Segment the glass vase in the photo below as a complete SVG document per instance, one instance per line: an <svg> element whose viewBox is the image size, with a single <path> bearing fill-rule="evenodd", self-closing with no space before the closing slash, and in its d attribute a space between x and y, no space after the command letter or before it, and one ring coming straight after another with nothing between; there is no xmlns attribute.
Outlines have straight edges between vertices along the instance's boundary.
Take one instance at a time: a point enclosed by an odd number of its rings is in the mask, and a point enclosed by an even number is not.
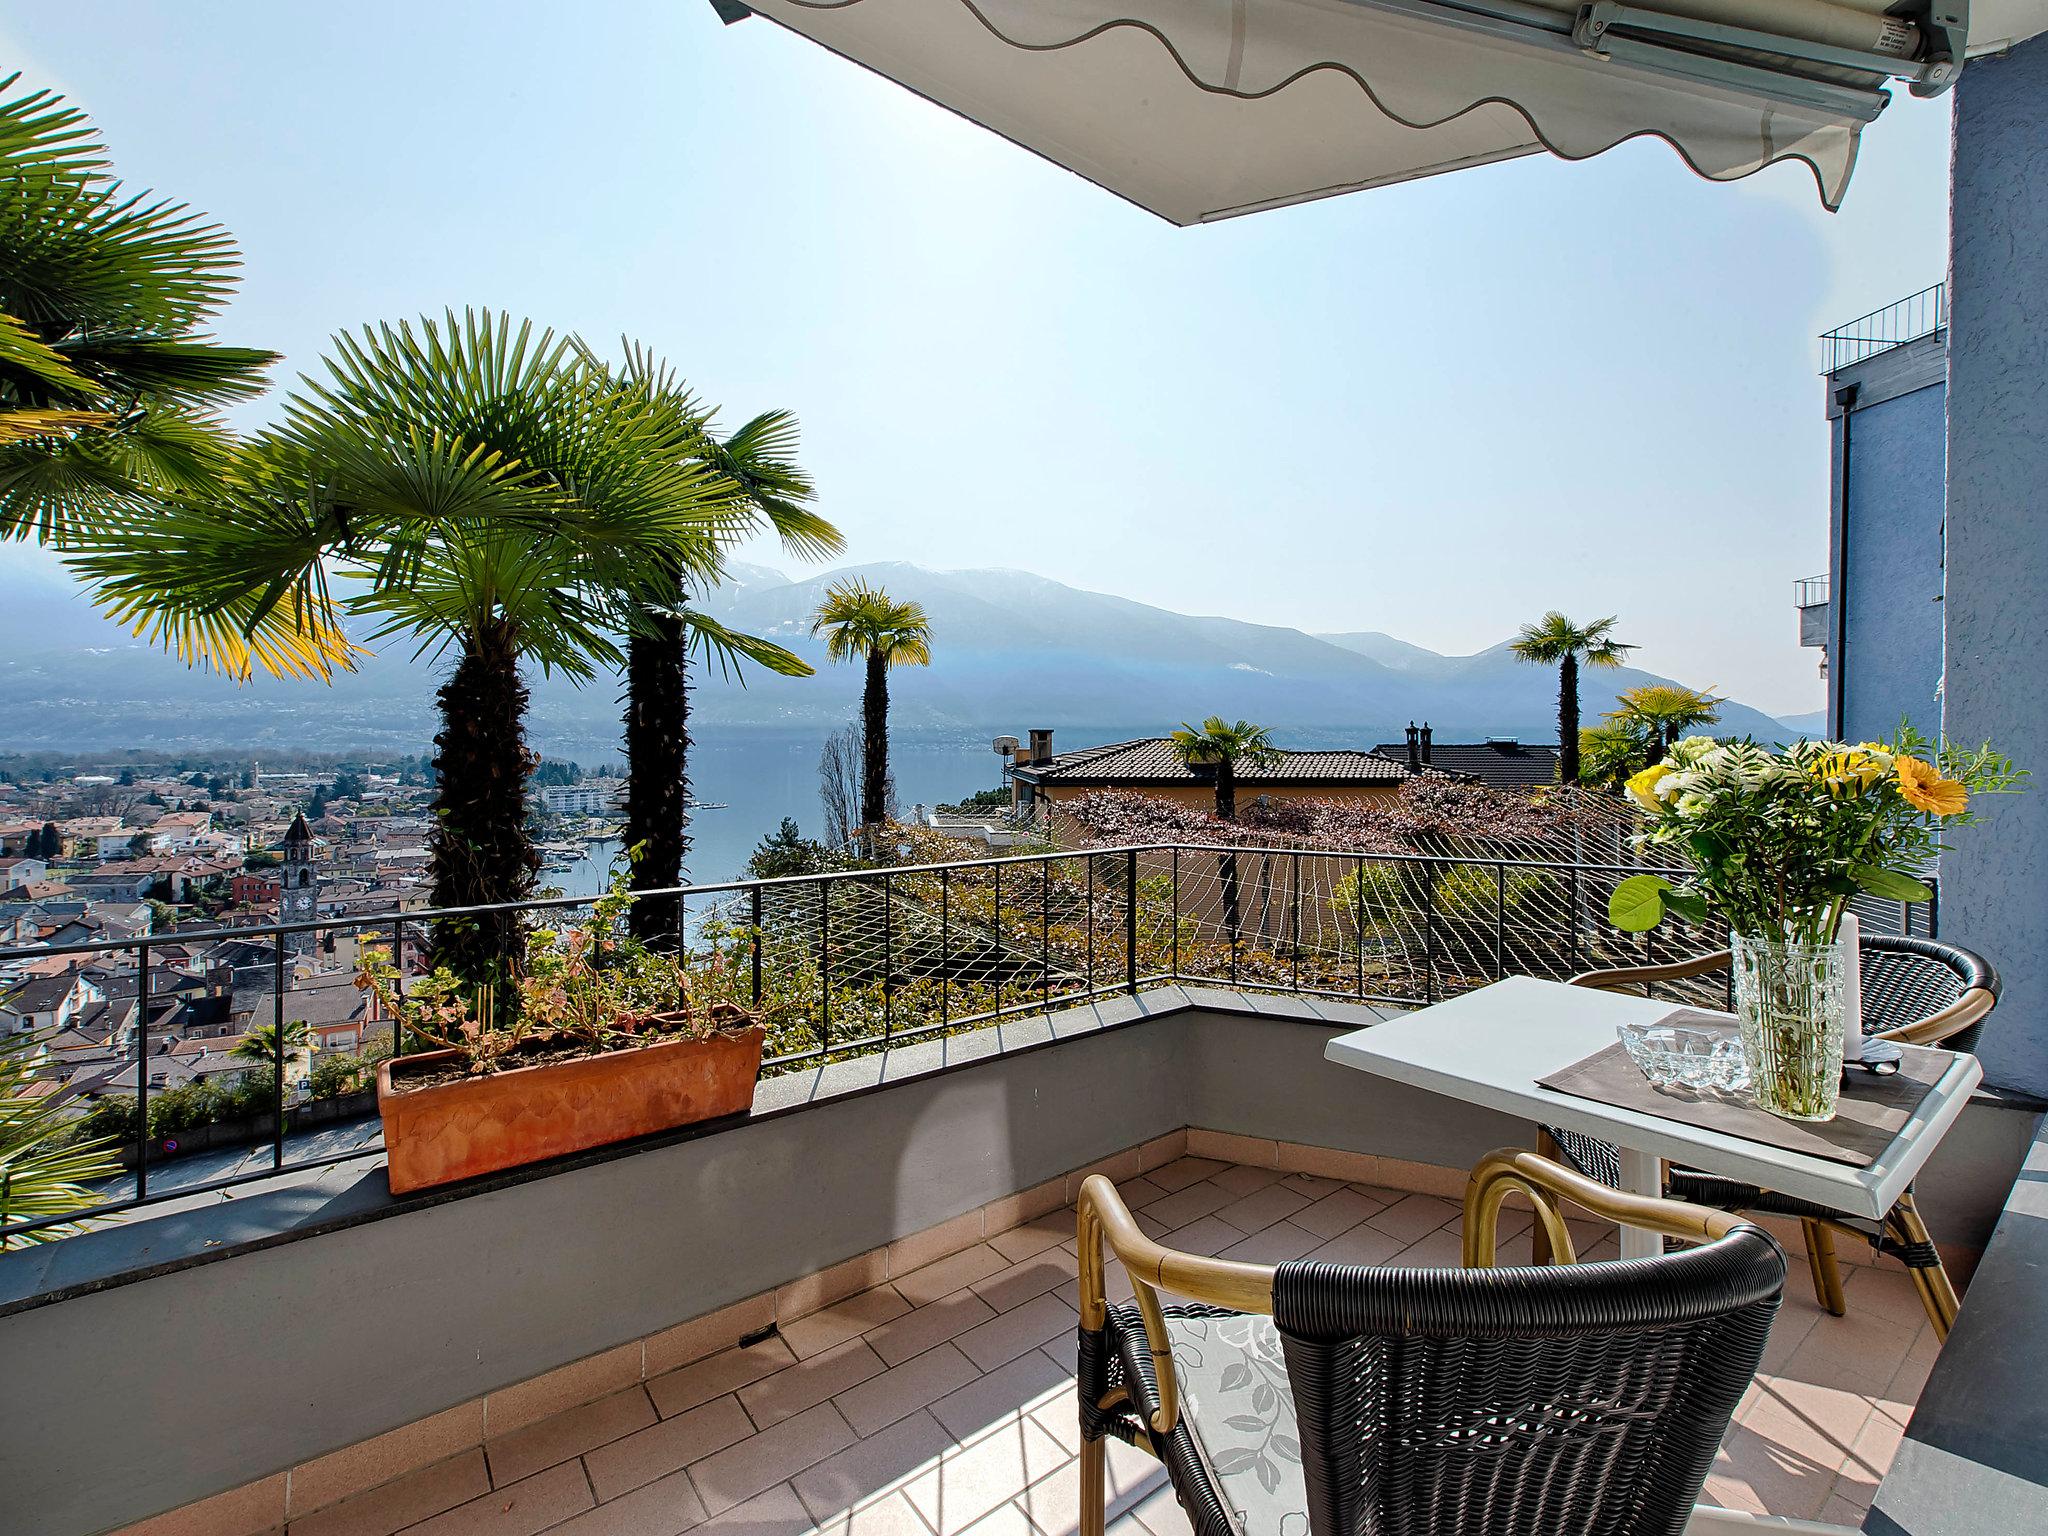
<svg viewBox="0 0 2048 1536"><path fill-rule="evenodd" d="M1783 1118L1825 1122L1835 1115L1841 1080L1846 960L1840 944L1785 943L1736 933L1731 940L1737 1013L1743 1046L1751 1071L1751 1092L1759 1106Z"/></svg>

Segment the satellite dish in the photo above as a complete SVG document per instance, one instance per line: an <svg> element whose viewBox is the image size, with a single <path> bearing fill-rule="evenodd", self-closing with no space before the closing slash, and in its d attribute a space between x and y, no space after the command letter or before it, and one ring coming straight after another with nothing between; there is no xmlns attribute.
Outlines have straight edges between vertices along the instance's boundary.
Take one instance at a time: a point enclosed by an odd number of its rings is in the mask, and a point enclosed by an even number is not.
<svg viewBox="0 0 2048 1536"><path fill-rule="evenodd" d="M1020 747L1019 739L1013 736L1001 736L994 739L993 750L998 756L1013 757Z"/></svg>

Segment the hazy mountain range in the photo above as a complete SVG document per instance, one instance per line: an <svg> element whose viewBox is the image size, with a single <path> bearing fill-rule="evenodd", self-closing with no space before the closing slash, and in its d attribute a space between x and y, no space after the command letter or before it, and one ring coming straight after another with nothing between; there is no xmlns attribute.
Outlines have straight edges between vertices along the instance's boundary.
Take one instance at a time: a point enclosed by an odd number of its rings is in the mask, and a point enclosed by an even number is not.
<svg viewBox="0 0 2048 1536"><path fill-rule="evenodd" d="M1374 631L1322 635L1222 618L1185 615L1011 570L937 571L891 562L793 578L764 566L742 565L701 606L730 624L776 639L819 665L819 676L793 681L750 671L743 685L702 669L693 708L701 726L832 727L853 716L860 684L859 668L826 666L808 618L829 583L856 574L925 605L933 621L935 665L894 674L894 719L901 729L970 737L1050 726L1090 740L1163 731L1183 719L1214 713L1268 723L1284 745L1335 745L1397 740L1408 720L1429 721L1442 741L1509 735L1538 741L1555 737L1555 673L1515 661L1503 642L1471 656L1445 656ZM441 664L394 642L331 687L262 681L241 688L187 668L107 624L63 581L21 568L0 572L0 748L214 747L421 750L432 737L432 696ZM542 749L591 748L616 738L618 682L608 677L578 689L561 678L533 678L533 737ZM1586 674L1584 718L1595 721L1623 689L1662 678L1629 668ZM1771 740L1788 735L1782 722L1731 700L1719 728Z"/></svg>

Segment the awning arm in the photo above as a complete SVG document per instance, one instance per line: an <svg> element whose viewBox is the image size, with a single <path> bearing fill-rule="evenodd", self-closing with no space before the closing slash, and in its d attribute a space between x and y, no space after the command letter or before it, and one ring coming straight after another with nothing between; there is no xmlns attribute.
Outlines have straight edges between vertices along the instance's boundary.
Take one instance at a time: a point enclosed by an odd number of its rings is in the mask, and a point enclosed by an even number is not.
<svg viewBox="0 0 2048 1536"><path fill-rule="evenodd" d="M1960 72L1967 31L1967 0L1932 0L1925 26L1906 18L1894 18L1901 46L1898 52L1879 52L1843 47L1730 24L1674 15L1610 0L1596 0L1581 7L1572 35L1578 46L1605 57L1633 51L1616 49L1617 33L1684 39L1717 47L1756 51L1821 65L1905 79L1916 96L1935 96L1947 90Z"/></svg>

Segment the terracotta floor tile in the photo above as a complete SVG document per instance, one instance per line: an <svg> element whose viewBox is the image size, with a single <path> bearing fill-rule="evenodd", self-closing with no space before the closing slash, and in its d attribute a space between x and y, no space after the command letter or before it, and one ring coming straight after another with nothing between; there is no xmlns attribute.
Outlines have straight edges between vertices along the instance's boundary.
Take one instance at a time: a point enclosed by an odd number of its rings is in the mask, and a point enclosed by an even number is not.
<svg viewBox="0 0 2048 1536"><path fill-rule="evenodd" d="M1299 1226L1317 1234L1325 1240L1333 1238L1355 1226L1385 1207L1348 1187L1340 1186L1287 1218Z"/></svg>
<svg viewBox="0 0 2048 1536"><path fill-rule="evenodd" d="M703 1506L686 1473L679 1470L613 1497L547 1531L546 1536L676 1536L701 1524L705 1518Z"/></svg>
<svg viewBox="0 0 2048 1536"><path fill-rule="evenodd" d="M738 1397L756 1424L766 1429L838 1394L886 1369L885 1363L864 1341L856 1339L799 1362L740 1389Z"/></svg>
<svg viewBox="0 0 2048 1536"><path fill-rule="evenodd" d="M1286 1174L1281 1181L1284 1185L1312 1201L1319 1200L1343 1187L1342 1181L1303 1173Z"/></svg>
<svg viewBox="0 0 2048 1536"><path fill-rule="evenodd" d="M974 1282L1007 1267L1011 1261L995 1249L983 1242L891 1280L895 1288L913 1307L921 1307L970 1285Z"/></svg>
<svg viewBox="0 0 2048 1536"><path fill-rule="evenodd" d="M751 1436L756 1429L735 1396L726 1395L585 1453L584 1462L599 1500L611 1500Z"/></svg>
<svg viewBox="0 0 2048 1536"><path fill-rule="evenodd" d="M1225 1247L1242 1240L1246 1234L1217 1215L1209 1215L1198 1218L1163 1235L1158 1240L1162 1245L1178 1251L1204 1255L1213 1255Z"/></svg>
<svg viewBox="0 0 2048 1536"><path fill-rule="evenodd" d="M1057 1297L1046 1293L960 1335L953 1343L985 1372L1038 1347L1063 1331L1069 1331L1078 1326L1078 1313Z"/></svg>
<svg viewBox="0 0 2048 1536"><path fill-rule="evenodd" d="M1071 1459L1027 1489L1018 1501L1041 1536L1074 1536L1079 1528L1081 1486L1078 1459ZM1114 1439L1107 1454L1108 1512L1117 1519L1168 1479L1161 1463Z"/></svg>
<svg viewBox="0 0 2048 1536"><path fill-rule="evenodd" d="M1462 1240L1456 1232L1440 1229L1430 1233L1401 1251L1387 1263L1393 1265L1424 1268L1460 1268L1462 1260Z"/></svg>
<svg viewBox="0 0 2048 1536"><path fill-rule="evenodd" d="M1289 1217L1311 1204L1305 1197L1274 1182L1261 1187L1213 1212L1216 1216L1248 1235Z"/></svg>
<svg viewBox="0 0 2048 1536"><path fill-rule="evenodd" d="M1237 1164L1220 1170L1210 1176L1210 1181L1234 1195L1241 1197L1282 1181L1288 1176L1278 1168Z"/></svg>
<svg viewBox="0 0 2048 1536"><path fill-rule="evenodd" d="M1067 1385L1070 1380L1047 1355L1034 1349L934 1402L929 1409L957 1441L967 1441L1053 1391Z"/></svg>
<svg viewBox="0 0 2048 1536"><path fill-rule="evenodd" d="M859 1440L855 1444L797 1475L791 1482L815 1520L823 1522L898 1486L939 1462L942 1453L954 1448L950 1435L928 1413L918 1412Z"/></svg>
<svg viewBox="0 0 2048 1536"><path fill-rule="evenodd" d="M1074 1236L1076 1228L1075 1218L1072 1212L1064 1209L989 1237L987 1244L1012 1263L1025 1259L1059 1245Z"/></svg>
<svg viewBox="0 0 2048 1536"><path fill-rule="evenodd" d="M688 1471L709 1515L716 1516L755 1497L852 1444L857 1439L833 1406L825 1402L693 1464Z"/></svg>
<svg viewBox="0 0 2048 1536"><path fill-rule="evenodd" d="M729 1509L713 1515L698 1529L702 1536L801 1536L812 1529L813 1523L807 1511L791 1487L783 1484L770 1488Z"/></svg>
<svg viewBox="0 0 2048 1536"><path fill-rule="evenodd" d="M885 1285L865 1291L782 1326L779 1333L799 1360L816 1355L909 1313L913 1306L893 1286Z"/></svg>
<svg viewBox="0 0 2048 1536"><path fill-rule="evenodd" d="M1068 1460L1060 1445L1026 1417L998 1427L966 1447L955 1447L936 1466L911 1481L904 1490L914 1507L939 1536L955 1536Z"/></svg>
<svg viewBox="0 0 2048 1536"><path fill-rule="evenodd" d="M531 1536L595 1504L580 1461L571 1461L507 1485L408 1528L408 1536Z"/></svg>
<svg viewBox="0 0 2048 1536"><path fill-rule="evenodd" d="M1147 1176L1141 1175L1119 1183L1116 1187L1120 1197L1128 1208L1134 1211L1140 1209L1171 1192Z"/></svg>
<svg viewBox="0 0 2048 1536"><path fill-rule="evenodd" d="M796 1357L778 1336L744 1348L727 1349L693 1364L648 1380L647 1388L658 1412L668 1417L680 1413L767 1376L790 1365Z"/></svg>
<svg viewBox="0 0 2048 1536"><path fill-rule="evenodd" d="M494 1487L502 1487L655 1423L658 1418L645 1389L636 1387L560 1413L486 1443L485 1450Z"/></svg>
<svg viewBox="0 0 2048 1536"><path fill-rule="evenodd" d="M490 1481L483 1451L478 1447L291 1521L294 1536L385 1536L490 1491Z"/></svg>
<svg viewBox="0 0 2048 1536"><path fill-rule="evenodd" d="M1234 1198L1229 1192L1210 1182L1204 1181L1188 1185L1150 1205L1143 1214L1145 1218L1162 1226L1163 1230L1170 1231L1214 1212Z"/></svg>
<svg viewBox="0 0 2048 1536"><path fill-rule="evenodd" d="M1205 1179L1231 1165L1214 1160L1187 1155L1150 1172L1146 1176L1162 1188L1173 1192Z"/></svg>
<svg viewBox="0 0 2048 1536"><path fill-rule="evenodd" d="M1264 1264L1277 1264L1302 1257L1323 1243L1322 1237L1285 1220L1274 1224L1221 1250L1217 1256L1231 1261Z"/></svg>
<svg viewBox="0 0 2048 1536"><path fill-rule="evenodd" d="M1005 1311L1059 1286L1077 1276L1077 1262L1074 1255L1059 1247L1052 1247L1030 1256L973 1284L972 1291L997 1312Z"/></svg>
<svg viewBox="0 0 2048 1536"><path fill-rule="evenodd" d="M1366 1218L1366 1222L1378 1230L1399 1239L1405 1246L1442 1227L1448 1221L1461 1218L1461 1210L1450 1201L1427 1195L1409 1195Z"/></svg>
<svg viewBox="0 0 2048 1536"><path fill-rule="evenodd" d="M951 1343L943 1343L836 1396L835 1403L855 1432L864 1436L872 1434L981 1376L978 1368Z"/></svg>
<svg viewBox="0 0 2048 1536"><path fill-rule="evenodd" d="M1405 1246L1401 1240L1362 1222L1303 1257L1312 1260L1346 1264L1369 1265L1386 1263Z"/></svg>
<svg viewBox="0 0 2048 1536"><path fill-rule="evenodd" d="M1179 1502L1170 1484L1143 1498L1131 1512L1153 1536L1193 1536L1192 1524Z"/></svg>
<svg viewBox="0 0 2048 1536"><path fill-rule="evenodd" d="M902 1492L892 1492L886 1496L819 1522L817 1528L820 1536L933 1536L928 1526Z"/></svg>
<svg viewBox="0 0 2048 1536"><path fill-rule="evenodd" d="M1034 1536L1034 1530L1020 1506L1014 1500L998 1507L969 1527L963 1536Z"/></svg>
<svg viewBox="0 0 2048 1536"><path fill-rule="evenodd" d="M971 1290L963 1289L923 1305L864 1336L865 1342L887 1363L894 1365L928 1350L995 1316L995 1309Z"/></svg>

